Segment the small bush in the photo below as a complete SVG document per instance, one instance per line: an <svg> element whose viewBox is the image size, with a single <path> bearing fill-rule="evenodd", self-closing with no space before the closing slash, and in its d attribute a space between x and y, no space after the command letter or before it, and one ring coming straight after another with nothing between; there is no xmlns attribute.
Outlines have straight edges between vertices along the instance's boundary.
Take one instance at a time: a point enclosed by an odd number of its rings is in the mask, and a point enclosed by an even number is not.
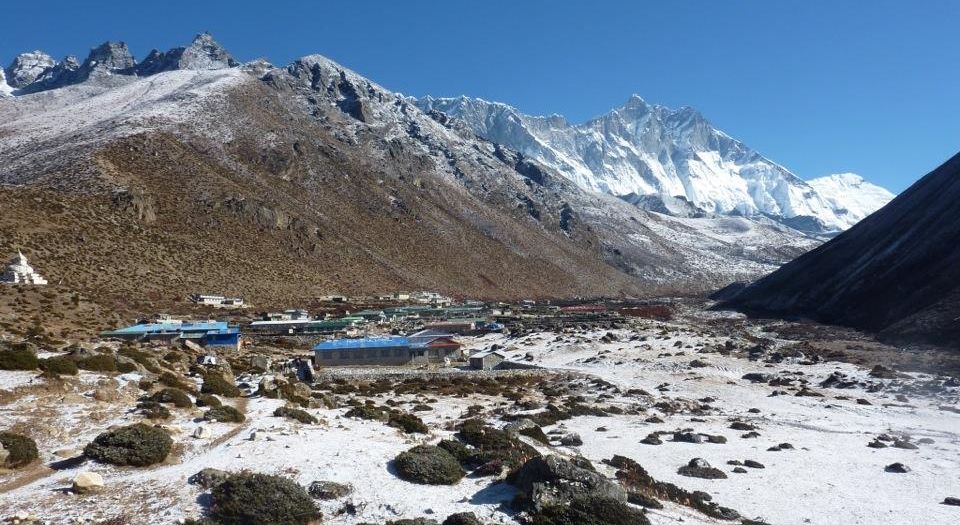
<svg viewBox="0 0 960 525"><path fill-rule="evenodd" d="M39 368L49 375L78 375L79 369L75 361L66 357L52 357L50 358L39 360Z"/></svg>
<svg viewBox="0 0 960 525"><path fill-rule="evenodd" d="M123 466L147 466L159 463L165 460L171 449L173 441L166 432L158 428L138 423L113 431L102 433L92 442L85 447L84 453L87 457L99 462Z"/></svg>
<svg viewBox="0 0 960 525"><path fill-rule="evenodd" d="M290 480L277 476L261 474L238 474L231 476L212 490L211 517L220 525L305 525L319 518L320 514L316 509L310 496L302 487Z"/></svg>
<svg viewBox="0 0 960 525"><path fill-rule="evenodd" d="M171 412L166 407L159 403L154 401L143 401L137 404L137 408L140 409L141 413L142 414L149 419L168 419L172 417Z"/></svg>
<svg viewBox="0 0 960 525"><path fill-rule="evenodd" d="M222 406L222 403L219 398L212 394L198 394L196 397L196 406L201 407L212 407L214 408Z"/></svg>
<svg viewBox="0 0 960 525"><path fill-rule="evenodd" d="M129 373L136 372L138 369L135 363L127 361L123 361L117 360L116 365L117 371L124 374Z"/></svg>
<svg viewBox="0 0 960 525"><path fill-rule="evenodd" d="M296 420L304 424L315 424L319 421L315 417L304 410L290 407L279 407L274 411L273 415L277 417L283 417Z"/></svg>
<svg viewBox="0 0 960 525"><path fill-rule="evenodd" d="M204 378L200 393L216 394L224 397L233 398L240 397L241 393L240 389L234 384L226 379L218 373L209 373Z"/></svg>
<svg viewBox="0 0 960 525"><path fill-rule="evenodd" d="M212 408L204 414L204 419L212 421L239 423L245 421L245 416L238 410L231 406L224 405Z"/></svg>
<svg viewBox="0 0 960 525"><path fill-rule="evenodd" d="M455 484L464 477L465 473L456 458L445 450L436 446L420 445L398 455L394 462L399 478L415 483L434 485L451 485Z"/></svg>
<svg viewBox="0 0 960 525"><path fill-rule="evenodd" d="M118 370L116 359L112 356L107 354L96 354L81 358L77 362L78 369L97 372L114 372Z"/></svg>
<svg viewBox="0 0 960 525"><path fill-rule="evenodd" d="M408 434L416 433L425 434L429 432L429 429L420 418L414 415L400 412L394 412L389 415L388 425L392 427L397 428Z"/></svg>
<svg viewBox="0 0 960 525"><path fill-rule="evenodd" d="M38 459L39 455L35 441L30 437L10 432L0 432L0 444L9 454L1 465L6 468L18 468L29 464Z"/></svg>
<svg viewBox="0 0 960 525"><path fill-rule="evenodd" d="M162 384L188 392L195 392L195 387L191 384L189 384L181 379L179 376L169 371L165 371L159 376L159 380Z"/></svg>
<svg viewBox="0 0 960 525"><path fill-rule="evenodd" d="M142 366L147 370L155 374L162 374L162 369L158 367L152 355L132 347L124 347L119 350L118 355L131 359Z"/></svg>
<svg viewBox="0 0 960 525"><path fill-rule="evenodd" d="M30 350L26 348L20 348L16 349L11 349L0 351L0 370L33 370L37 369L40 363L35 354Z"/></svg>
<svg viewBox="0 0 960 525"><path fill-rule="evenodd" d="M617 500L600 497L581 496L573 499L568 505L557 505L547 507L532 516L531 525L649 525L650 523L643 512Z"/></svg>
<svg viewBox="0 0 960 525"><path fill-rule="evenodd" d="M179 408L189 408L193 406L193 403L187 393L180 389L167 387L155 393L149 397L149 400L159 403L169 403Z"/></svg>

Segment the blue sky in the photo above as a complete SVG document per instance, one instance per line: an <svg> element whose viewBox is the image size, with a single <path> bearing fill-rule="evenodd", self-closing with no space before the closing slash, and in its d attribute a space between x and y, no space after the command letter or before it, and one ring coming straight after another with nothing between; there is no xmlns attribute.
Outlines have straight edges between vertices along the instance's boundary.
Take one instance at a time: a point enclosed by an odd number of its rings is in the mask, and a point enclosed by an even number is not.
<svg viewBox="0 0 960 525"><path fill-rule="evenodd" d="M505 102L531 114L559 113L580 122L622 104L633 92L653 103L694 106L718 127L805 178L851 170L898 192L960 150L960 38L956 38L960 1L662 1L565 2L544 0L305 2L273 1L20 1L3 7L5 21L0 36L0 59L5 65L19 52L40 48L57 57L71 53L84 58L90 47L109 39L126 41L139 59L155 46L164 49L189 42L195 33L208 30L242 61L264 56L278 65L308 53L321 53L394 90L414 95L467 95Z"/></svg>

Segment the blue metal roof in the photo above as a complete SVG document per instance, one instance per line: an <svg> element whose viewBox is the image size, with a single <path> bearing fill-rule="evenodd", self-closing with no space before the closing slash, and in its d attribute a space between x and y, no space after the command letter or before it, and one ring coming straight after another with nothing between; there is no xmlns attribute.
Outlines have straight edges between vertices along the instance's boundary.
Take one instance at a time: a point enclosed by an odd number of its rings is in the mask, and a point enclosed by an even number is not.
<svg viewBox="0 0 960 525"><path fill-rule="evenodd" d="M105 335L130 335L160 333L191 332L201 332L227 330L228 326L227 322L219 321L204 321L202 322L190 322L174 323L170 322L160 323L147 323L134 325L118 329L114 331L104 332Z"/></svg>
<svg viewBox="0 0 960 525"><path fill-rule="evenodd" d="M376 348L409 347L410 343L409 339L404 337L382 337L378 338L340 339L325 341L318 344L314 347L314 351L341 350Z"/></svg>

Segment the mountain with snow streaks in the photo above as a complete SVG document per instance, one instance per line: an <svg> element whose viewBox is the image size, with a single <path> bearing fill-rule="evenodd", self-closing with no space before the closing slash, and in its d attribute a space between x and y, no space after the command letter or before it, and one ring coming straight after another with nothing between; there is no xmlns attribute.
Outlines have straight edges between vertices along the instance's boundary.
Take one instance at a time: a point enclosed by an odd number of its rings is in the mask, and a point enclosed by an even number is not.
<svg viewBox="0 0 960 525"><path fill-rule="evenodd" d="M85 60L55 63L0 100L0 228L0 251L28 245L46 264L43 270L104 301L124 302L133 297L178 297L207 288L242 294L255 303L283 305L305 293L369 293L399 289L425 289L490 298L646 295L707 290L765 273L818 244L815 240L769 219L712 215L681 199L664 200L663 210L691 209L688 214L658 214L657 203L638 204L605 193L587 192L540 161L485 138L441 111L420 109L408 99L320 55L304 56L283 67L260 61L240 64L209 35L201 34L188 47L153 52L139 63L122 43L107 42L93 49ZM74 242L78 230L83 232L83 251Z"/></svg>
<svg viewBox="0 0 960 525"><path fill-rule="evenodd" d="M845 215L851 222L855 224L893 200L895 195L884 188L868 182L858 175L851 173L841 173L812 179L807 182L818 191L839 214Z"/></svg>
<svg viewBox="0 0 960 525"><path fill-rule="evenodd" d="M852 212L843 207L843 197L828 193L829 188L825 184L822 191L714 127L698 112L688 107L673 109L649 104L634 94L623 106L582 124L571 124L558 115L543 117L525 115L509 105L472 98L423 98L415 101L422 109L439 111L461 120L478 135L516 150L555 169L585 190L616 195L652 195L667 199L681 197L708 213L732 216L767 216L814 234L831 234L847 229L863 216L864 206ZM868 207L873 201L865 197L856 203ZM846 187L846 191L858 191L857 187Z"/></svg>

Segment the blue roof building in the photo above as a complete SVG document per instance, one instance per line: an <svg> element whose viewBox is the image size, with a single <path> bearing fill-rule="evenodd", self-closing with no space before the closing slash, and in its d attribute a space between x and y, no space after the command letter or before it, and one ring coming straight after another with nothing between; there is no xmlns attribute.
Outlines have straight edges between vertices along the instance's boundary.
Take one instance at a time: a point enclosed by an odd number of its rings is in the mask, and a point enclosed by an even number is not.
<svg viewBox="0 0 960 525"><path fill-rule="evenodd" d="M114 338L131 341L160 341L172 343L182 340L192 340L201 345L222 348L239 348L240 342L240 331L237 327L230 328L227 322L219 321L176 321L166 320L161 322L149 323L142 323L100 333L101 338Z"/></svg>

